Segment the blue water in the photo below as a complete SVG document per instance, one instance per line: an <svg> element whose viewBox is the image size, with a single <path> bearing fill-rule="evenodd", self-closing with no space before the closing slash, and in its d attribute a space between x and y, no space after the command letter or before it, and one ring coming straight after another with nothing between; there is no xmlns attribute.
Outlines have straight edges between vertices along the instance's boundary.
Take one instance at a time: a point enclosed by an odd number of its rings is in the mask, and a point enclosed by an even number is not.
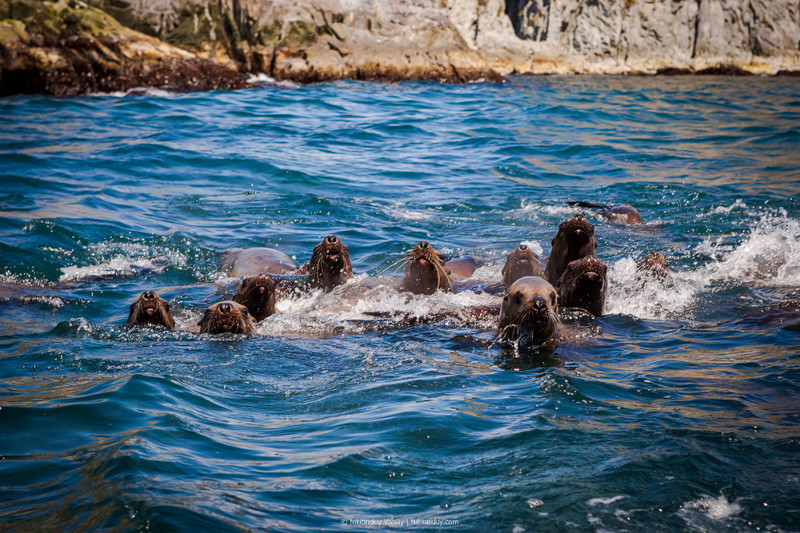
<svg viewBox="0 0 800 533"><path fill-rule="evenodd" d="M413 530L478 531L799 531L800 519L800 85L791 79L690 77L543 77L475 85L333 83L299 87L266 83L263 89L199 94L140 93L63 98L28 96L0 99L0 531ZM580 212L595 223L599 257L610 266L607 315L593 319L562 308L565 326L555 348L514 352L494 343L493 322L463 319L471 306L499 304L499 297L474 291L409 298L392 288L404 251L424 239L451 256L471 254L487 261L475 274L476 282L498 281L505 254L524 241L545 257L559 223ZM277 314L260 324L256 335L211 337L190 332L205 306L230 296L237 283L220 272L221 254L233 247L274 246L303 263L322 237L336 233L349 247L357 277L338 291L279 302ZM171 303L178 331L123 327L129 305L142 290L155 290ZM647 220L642 227L611 226L591 210L566 206L568 200L633 204ZM636 283L634 261L661 250L673 270L674 284ZM375 318L387 310L437 321Z"/></svg>

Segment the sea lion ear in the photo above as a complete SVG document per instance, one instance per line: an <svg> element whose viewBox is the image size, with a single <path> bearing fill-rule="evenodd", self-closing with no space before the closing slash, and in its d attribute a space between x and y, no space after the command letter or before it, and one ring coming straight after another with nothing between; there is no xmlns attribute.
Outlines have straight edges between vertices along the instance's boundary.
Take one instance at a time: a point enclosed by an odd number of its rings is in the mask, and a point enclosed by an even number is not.
<svg viewBox="0 0 800 533"><path fill-rule="evenodd" d="M165 311L169 312L170 310L170 303L165 300L163 300L164 304L164 307Z"/></svg>
<svg viewBox="0 0 800 533"><path fill-rule="evenodd" d="M554 291L552 291L550 296L551 298L551 302L554 307L557 305L558 296L556 292Z"/></svg>
<svg viewBox="0 0 800 533"><path fill-rule="evenodd" d="M560 222L559 229L559 230L563 230L564 229L566 225L566 221L561 223Z"/></svg>

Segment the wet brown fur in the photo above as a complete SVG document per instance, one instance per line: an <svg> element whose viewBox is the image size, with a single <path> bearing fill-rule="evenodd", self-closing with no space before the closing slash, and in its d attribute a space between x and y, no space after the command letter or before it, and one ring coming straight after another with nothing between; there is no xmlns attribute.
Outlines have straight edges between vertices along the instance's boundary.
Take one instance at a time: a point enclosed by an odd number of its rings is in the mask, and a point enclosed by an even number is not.
<svg viewBox="0 0 800 533"><path fill-rule="evenodd" d="M637 273L638 272L643 275L648 275L664 282L672 282L673 280L671 273L671 270L667 264L664 256L659 252L651 252L643 259L639 260L636 264Z"/></svg>
<svg viewBox="0 0 800 533"><path fill-rule="evenodd" d="M551 340L555 335L560 323L557 312L558 306L558 296L554 287L541 277L526 276L521 278L512 284L506 291L501 308L497 334L502 340L513 341L518 341L522 344L539 345Z"/></svg>
<svg viewBox="0 0 800 533"><path fill-rule="evenodd" d="M145 291L131 304L127 323L146 324L166 327L168 329L175 329L175 323L168 302L150 291Z"/></svg>
<svg viewBox="0 0 800 533"><path fill-rule="evenodd" d="M434 294L438 289L447 292L453 292L451 276L441 253L437 251L425 241L419 243L408 253L402 286L404 290L417 294Z"/></svg>
<svg viewBox="0 0 800 533"><path fill-rule="evenodd" d="M200 328L200 333L219 334L223 333L246 334L252 333L255 329L255 324L248 310L244 305L231 301L224 301L212 305L205 310L204 315L197 324Z"/></svg>
<svg viewBox="0 0 800 533"><path fill-rule="evenodd" d="M544 276L552 285L556 284L570 262L587 256L596 254L597 244L594 234L594 227L583 215L577 215L561 223L558 231L552 242L552 249L547 261Z"/></svg>
<svg viewBox="0 0 800 533"><path fill-rule="evenodd" d="M526 276L541 276L542 274L538 256L526 245L520 244L515 250L508 254L505 264L502 271L503 279L503 283L508 286L512 284L517 280Z"/></svg>
<svg viewBox="0 0 800 533"><path fill-rule="evenodd" d="M267 274L260 274L260 275L244 279L232 299L235 302L244 305L248 310L255 321L260 321L276 313L275 307L277 298L276 293L276 282Z"/></svg>
<svg viewBox="0 0 800 533"><path fill-rule="evenodd" d="M308 267L308 283L311 288L320 288L327 293L335 287L344 283L353 276L351 262L348 249L338 237L330 235L324 238L319 244L314 247Z"/></svg>
<svg viewBox="0 0 800 533"><path fill-rule="evenodd" d="M556 285L560 302L563 307L577 307L585 309L596 316L602 316L607 292L607 266L596 257L592 255L570 262Z"/></svg>

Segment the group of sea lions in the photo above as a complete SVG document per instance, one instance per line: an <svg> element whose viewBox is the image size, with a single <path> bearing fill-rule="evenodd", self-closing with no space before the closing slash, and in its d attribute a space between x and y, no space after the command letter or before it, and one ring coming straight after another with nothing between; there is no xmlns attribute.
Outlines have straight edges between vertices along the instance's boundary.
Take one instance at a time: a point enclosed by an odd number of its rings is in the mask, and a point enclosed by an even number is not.
<svg viewBox="0 0 800 533"><path fill-rule="evenodd" d="M541 345L553 339L560 325L557 306L582 308L596 316L603 313L607 289L607 266L596 256L597 248L593 225L581 214L561 223L552 243L552 249L542 273L539 258L527 245L521 244L508 254L502 272L502 283L490 287L500 287L503 295L497 332L498 339L525 345ZM231 333L248 334L255 331L256 323L276 313L276 300L289 297L300 289L330 291L352 278L353 274L348 248L338 237L330 235L315 246L308 263L299 267L286 254L270 248L249 248L228 253L221 264L230 276L243 278L233 298L210 305L197 324L201 333ZM428 242L420 242L406 255L404 273L399 289L417 295L431 295L438 291L455 292L455 282L470 278L480 263L470 256L448 260ZM168 302L151 291L145 291L131 305L127 322L175 329L175 324ZM637 264L638 271L661 280L668 279L670 271L661 253L651 253ZM603 206L581 203L583 207L599 208L606 212L623 213L624 217L608 215L613 222L633 224L641 223L641 216L630 206Z"/></svg>

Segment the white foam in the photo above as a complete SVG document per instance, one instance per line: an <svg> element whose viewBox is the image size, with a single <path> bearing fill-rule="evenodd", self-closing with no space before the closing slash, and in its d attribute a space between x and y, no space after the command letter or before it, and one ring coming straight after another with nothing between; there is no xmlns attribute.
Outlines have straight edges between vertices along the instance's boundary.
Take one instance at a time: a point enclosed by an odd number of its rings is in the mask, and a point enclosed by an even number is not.
<svg viewBox="0 0 800 533"><path fill-rule="evenodd" d="M63 273L59 280L61 282L75 282L87 279L113 277L130 277L146 272L162 272L168 265L186 266L187 262L186 256L178 251L151 246L138 243L108 243L104 242L95 244L90 247L90 255L96 259L95 264L83 266L74 265L60 268Z"/></svg>
<svg viewBox="0 0 800 533"><path fill-rule="evenodd" d="M500 305L499 297L483 293L470 292L452 293L438 292L430 296L414 295L399 290L399 280L392 278L369 278L365 275L360 275L329 293L318 291L296 298L280 299L276 305L277 313L261 322L257 328L260 334L288 336L326 336L342 332L355 334L362 332L377 320L421 319L439 315L452 317L456 320L476 320L469 312L469 308L477 306ZM487 318L487 328L493 327L495 320Z"/></svg>
<svg viewBox="0 0 800 533"><path fill-rule="evenodd" d="M89 96L109 96L118 98L132 96L143 96L166 97L174 97L181 94L180 92L156 88L146 87L137 87L122 91L89 93Z"/></svg>
<svg viewBox="0 0 800 533"><path fill-rule="evenodd" d="M664 319L681 315L695 302L697 293L703 288L694 281L681 276L678 272L672 272L673 282L666 282L651 276L642 276L636 267L636 261L631 257L627 257L608 265L608 292L605 308L605 314L626 314L644 318Z"/></svg>
<svg viewBox="0 0 800 533"><path fill-rule="evenodd" d="M591 506L601 505L609 505L623 499L628 497L624 495L618 495L608 498L593 498L587 501L587 504Z"/></svg>
<svg viewBox="0 0 800 533"><path fill-rule="evenodd" d="M748 236L739 245L731 245L720 239L707 239L697 246L696 251L711 256L714 262L695 272L698 278L707 282L716 281L732 281L745 284L764 286L800 286L800 221L787 217L785 211L777 215L765 215L752 227Z"/></svg>
<svg viewBox="0 0 800 533"><path fill-rule="evenodd" d="M280 81L273 78L264 73L259 73L253 74L247 79L248 83L259 85L268 85L286 88L298 88L302 86L298 83L286 80Z"/></svg>
<svg viewBox="0 0 800 533"><path fill-rule="evenodd" d="M673 282L667 282L641 275L636 269L636 263L632 257L627 257L610 264L608 273L609 289L605 310L607 314L621 313L646 318L673 318L683 315L695 302L698 294L715 284L730 283L752 286L791 287L800 287L800 221L787 217L785 210L774 214L763 215L751 226L747 235L737 243L734 236L709 238L696 246L695 252L709 256L712 261L694 270L672 271Z"/></svg>
<svg viewBox="0 0 800 533"><path fill-rule="evenodd" d="M729 502L723 494L715 498L707 495L695 500L687 503L681 506L679 513L684 519L691 523L691 515L693 510L701 513L706 517L717 521L729 518L741 512L742 508L737 502Z"/></svg>
<svg viewBox="0 0 800 533"><path fill-rule="evenodd" d="M732 205L726 207L724 206L720 206L716 207L706 214L702 213L698 214L696 218L703 218L708 215L725 214L730 214L733 210L738 209L746 210L747 206L741 199L737 199Z"/></svg>

